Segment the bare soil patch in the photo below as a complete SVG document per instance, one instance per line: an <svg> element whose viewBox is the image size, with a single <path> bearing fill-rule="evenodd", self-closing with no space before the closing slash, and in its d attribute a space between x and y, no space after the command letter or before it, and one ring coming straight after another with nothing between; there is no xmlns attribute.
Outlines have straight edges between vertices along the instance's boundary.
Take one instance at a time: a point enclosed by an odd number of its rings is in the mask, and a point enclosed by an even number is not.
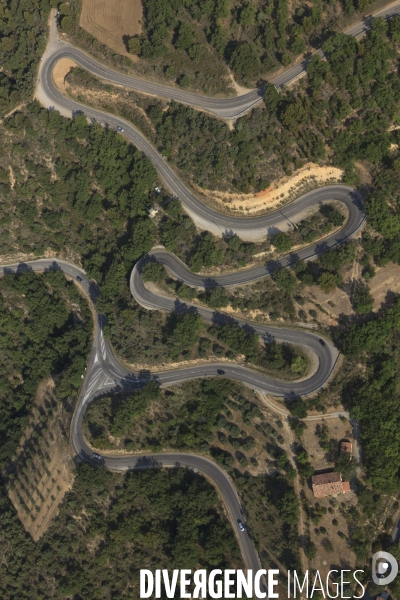
<svg viewBox="0 0 400 600"><path fill-rule="evenodd" d="M10 182L10 186L13 191L14 188L16 179L15 178L13 170L10 164L9 166Z"/></svg>
<svg viewBox="0 0 400 600"><path fill-rule="evenodd" d="M322 419L316 422L312 421L307 422L307 428L304 433L302 438L303 444L309 455L311 464L316 471L328 469L334 467L334 462L339 454L339 442L344 439L348 440L354 444L353 429L351 423L346 420L338 418L332 418L328 419ZM316 433L318 429L323 425L329 429L328 437L330 448L329 452L324 450Z"/></svg>
<svg viewBox="0 0 400 600"><path fill-rule="evenodd" d="M360 178L362 184L366 184L368 185L372 184L372 176L369 170L365 164L361 162L355 162L355 165L358 171Z"/></svg>
<svg viewBox="0 0 400 600"><path fill-rule="evenodd" d="M48 379L39 386L36 396L35 403L29 422L21 438L19 447L6 471L8 478L8 488L9 496L25 529L31 534L35 542L45 533L56 514L66 492L71 489L74 478L68 439L68 419L61 406L57 403L54 394L54 383L52 379Z"/></svg>
<svg viewBox="0 0 400 600"><path fill-rule="evenodd" d="M343 172L340 168L326 166L321 167L312 163L308 163L298 171L295 175L284 178L272 184L269 188L256 194L235 194L227 192L222 192L210 190L197 190L213 200L216 205L226 211L227 208L234 212L247 215L252 214L259 214L277 207L286 204L307 191L323 185L337 183L342 181Z"/></svg>
<svg viewBox="0 0 400 600"><path fill-rule="evenodd" d="M350 298L351 288L348 284L361 278L361 270L358 263L355 263L355 269L352 270L345 279L346 287L346 291L338 288L334 291L327 294L322 291L317 285L311 286L306 288L303 296L306 302L303 306L299 307L307 313L311 309L317 309L318 313L318 322L328 325L336 326L340 315L349 315L353 314L353 310ZM373 311L379 310L384 303L394 294L400 294L400 265L390 263L384 267L375 267L376 273L374 277L367 282L374 300ZM320 307L325 311L321 312Z"/></svg>
<svg viewBox="0 0 400 600"><path fill-rule="evenodd" d="M143 9L141 0L83 0L80 21L80 26L104 44L108 46L119 54L129 56L133 61L135 57L127 52L125 44L123 40L124 36L131 37L135 35L140 35L142 28Z"/></svg>
<svg viewBox="0 0 400 600"><path fill-rule="evenodd" d="M390 295L394 293L400 293L400 265L391 263L381 268L376 268L376 275L370 280L369 284L374 301L373 310L375 311L379 309L382 303L386 301L388 294Z"/></svg>
<svg viewBox="0 0 400 600"><path fill-rule="evenodd" d="M65 79L71 68L76 67L76 63L72 60L67 58L62 58L55 66L53 70L53 79L55 84L61 91L65 92L66 90L65 83Z"/></svg>

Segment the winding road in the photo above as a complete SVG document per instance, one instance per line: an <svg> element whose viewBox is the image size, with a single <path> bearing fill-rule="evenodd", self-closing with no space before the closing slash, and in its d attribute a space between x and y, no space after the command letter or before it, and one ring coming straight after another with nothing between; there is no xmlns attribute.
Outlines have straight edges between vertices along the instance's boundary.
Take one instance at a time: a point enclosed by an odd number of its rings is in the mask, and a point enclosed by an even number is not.
<svg viewBox="0 0 400 600"><path fill-rule="evenodd" d="M254 90L237 98L215 99L127 76L102 65L80 50L58 39L54 12L52 10L48 45L40 67L37 97L48 108L53 108L68 116L81 112L91 119L114 129L124 127L124 137L149 157L167 188L180 199L185 210L199 227L220 236L237 234L244 240L258 240L274 232L286 230L308 210L324 202L335 200L345 205L348 217L342 229L324 240L301 250L295 255L288 255L277 261L209 279L190 272L186 266L163 248L155 248L136 263L131 273L130 290L137 302L147 309L173 311L196 310L206 321L214 323L233 322L232 318L218 311L174 299L151 291L145 286L141 275L144 264L151 259L161 263L173 277L193 287L206 288L217 286L226 287L249 283L269 275L279 266L289 266L299 259L313 260L328 249L351 239L363 224L365 218L362 196L351 187L339 185L329 186L309 192L282 210L254 218L239 218L222 214L203 204L179 178L173 170L142 133L125 120L88 107L65 97L54 85L52 74L55 64L62 58L70 58L87 70L103 79L143 92L182 102L225 118L236 117L261 100L262 90ZM71 424L71 439L77 454L83 460L115 470L142 469L166 466L182 466L200 471L213 482L221 494L234 528L247 568L257 570L261 567L258 555L252 543L249 531L239 532L236 521L245 520L237 493L227 474L208 458L190 454L174 453L116 456L102 455L100 460L93 459L93 452L83 436L83 421L87 408L94 399L105 393L129 391L151 380L158 380L162 386L169 386L196 378L216 377L218 368L223 368L227 377L239 381L260 392L287 398L308 395L321 388L330 377L338 358L338 352L330 341L321 342L319 336L309 331L272 327L235 319L242 326L251 327L266 343L272 339L301 346L314 356L315 369L308 378L297 382L280 381L243 366L224 362L199 365L159 372L132 372L123 365L114 354L109 342L103 335L105 320L103 316L96 313L96 324L93 345L77 407ZM94 307L99 293L98 287L80 268L59 260L41 259L27 263L0 267L0 274L7 272L14 273L27 269L42 271L59 269L72 278L86 291ZM274 80L275 85L282 86L303 72L308 64L302 63L290 69ZM376 16L388 17L400 13L400 2L379 12ZM346 32L356 36L367 30L371 24L368 20L353 27Z"/></svg>
<svg viewBox="0 0 400 600"><path fill-rule="evenodd" d="M96 76L117 85L121 85L139 92L179 102L210 113L225 119L231 119L240 116L260 102L264 92L263 87L257 88L239 96L227 98L215 98L183 90L179 88L149 81L144 79L119 72L102 64L83 51L71 45L56 38L49 54L47 54L42 72L52 72L54 65L62 58L68 58L73 60L81 67ZM270 80L276 87L281 88L300 76L306 71L310 58L307 58ZM343 32L356 38L368 31L371 26L372 17L370 16L351 26ZM388 19L400 14L400 2L395 2L374 13L373 18L380 17ZM61 106L65 109L66 103L58 98ZM53 10L53 22L55 27L56 10ZM316 54L323 56L323 52L319 50Z"/></svg>

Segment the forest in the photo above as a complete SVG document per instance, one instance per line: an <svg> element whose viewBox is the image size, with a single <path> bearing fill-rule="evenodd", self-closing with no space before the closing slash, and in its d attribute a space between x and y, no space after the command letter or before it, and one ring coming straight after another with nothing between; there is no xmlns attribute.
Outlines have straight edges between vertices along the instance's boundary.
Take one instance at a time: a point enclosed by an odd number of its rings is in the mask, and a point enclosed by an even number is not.
<svg viewBox="0 0 400 600"><path fill-rule="evenodd" d="M61 4L59 21L61 29L71 37L75 43L113 64L142 75L154 77L167 83L201 91L210 95L217 93L234 94L229 72L232 72L237 82L250 87L288 66L305 53L320 47L331 33L342 31L355 20L362 20L364 14L371 9L369 0L348 0L325 2L315 0L311 3L301 3L292 9L288 1L271 2L264 0L255 3L244 0L144 0L143 34L125 38L126 49L133 55L140 57L140 61L133 63L125 56L118 56L79 26L81 0Z"/></svg>
<svg viewBox="0 0 400 600"><path fill-rule="evenodd" d="M56 396L71 415L81 386L81 376L84 371L92 339L92 317L86 302L71 281L67 281L62 273L56 270L39 275L28 270L15 274L7 274L0 278L0 306L1 310L0 331L0 405L1 409L0 430L0 464L2 468L8 463L18 444L22 433L26 426L39 383L51 376L56 380Z"/></svg>
<svg viewBox="0 0 400 600"><path fill-rule="evenodd" d="M149 162L113 133L97 127L89 127L84 119L78 116L71 123L54 113L46 113L34 103L26 111L18 112L6 122L4 129L10 134L4 138L15 149L10 163L6 143L0 162L2 169L1 199L3 252L24 252L33 258L42 254L45 248L67 259L79 256L86 270L102 285L102 296L98 301L98 309L107 312L110 335L115 325L113 314L117 315L127 340L135 350L135 358L148 347L152 325L158 334L160 323L159 314L152 315L136 306L129 292L127 277L135 259L153 244L163 227L149 219L147 209L149 203L158 201L152 191L157 180ZM237 253L244 257L255 248L238 240L231 242L221 240L222 246L209 238L205 241L196 237L192 242L192 251L197 264L223 260L229 254L233 262ZM191 342L198 326L196 319L185 324L172 315L171 327L167 329L167 348L177 352ZM77 548L78 561L57 569L57 588L60 593L72 593L82 585L82 579L69 577L79 569L84 550ZM254 351L254 339L242 339L241 329L218 341L217 332L210 336L212 345L226 351L226 343L234 344L236 353L245 342ZM18 592L6 587L9 597L33 597L27 570L23 568L17 578ZM61 540L57 526L65 527L64 518L58 517L54 523L56 533L49 532L44 539L47 555L54 555L54 539ZM104 564L112 564L119 557L104 558L101 544L93 549L93 563L104 569ZM288 562L297 560L293 555L295 540L293 536L290 550L281 545L284 536L275 541L277 552L286 552ZM142 341L138 342L127 326L132 317L136 319L140 317ZM175 219L182 214L180 204L174 203L165 214L165 219ZM104 518L90 512L95 541L98 537L95 522L101 522L104 529ZM278 504L275 512L264 519L272 537L271 518L275 523L280 510ZM70 513L67 518L69 539L77 535L71 524L75 522ZM22 532L13 530L11 535L17 540L29 541ZM108 576L104 589L114 589L114 579ZM80 511L83 504L77 499L70 501L76 511ZM220 546L213 540L213 546L219 557L218 564L222 564ZM51 148L54 160L49 164L44 158ZM102 494L101 485L90 480L97 494ZM17 523L13 511L8 507L13 528ZM7 164L11 164L13 185L6 170ZM50 566L43 558L42 574ZM224 457L214 450L216 460L221 461ZM285 476L283 472L280 485L285 490ZM42 597L47 597L41 586L37 585ZM8 574L4 579L4 585L10 585ZM257 507L257 497L249 507ZM234 559L227 558L227 564L234 564ZM68 497L61 510L69 506ZM208 351L203 339L202 351ZM246 456L239 455L244 466ZM107 525L107 530L111 532L114 526ZM65 561L70 552L64 550ZM83 368L79 367L79 382Z"/></svg>
<svg viewBox="0 0 400 600"><path fill-rule="evenodd" d="M52 0L27 0L7 1L0 3L0 63L2 67L0 74L0 116L4 116L10 110L20 103L32 98L34 85L37 75L39 60L45 49L47 29L47 21L51 6L56 6L56 2Z"/></svg>
<svg viewBox="0 0 400 600"><path fill-rule="evenodd" d="M71 95L76 85L79 97L89 104L94 104L93 96L85 97L85 87L103 90L101 98L94 105L129 119L148 136L184 179L196 189L230 192L251 193L266 189L272 182L291 175L310 161L321 165L332 164L344 170L344 182L356 185L360 184L360 172L355 163L365 161L370 164L373 176L377 177L383 165L391 165L398 157L398 143L399 139L397 107L400 97L397 51L400 40L400 16L386 22L382 19L374 19L371 31L364 37L357 40L341 33L330 35L324 44L325 59L315 55L310 62L306 76L300 79L294 89L284 89L278 92L273 85L266 85L263 103L235 121L232 130L223 121L175 102L168 103L103 85L90 75L78 70L70 75ZM110 88L119 93L118 100L108 100ZM148 117L144 120L143 109ZM229 211L229 196L226 205Z"/></svg>
<svg viewBox="0 0 400 600"><path fill-rule="evenodd" d="M128 279L133 263L157 242L163 243L196 271L205 267L245 265L253 254L271 247L268 240L260 244L245 243L236 236L228 239L217 240L207 232L197 233L192 222L182 209L180 202L154 192L157 176L150 162L119 136L98 126L89 126L81 115L69 121L32 103L25 112L18 112L5 122L4 131L8 133L0 160L0 210L2 215L0 251L4 254L19 252L34 258L48 252L69 260L79 260L86 271L102 287L97 309L106 314L108 323L106 331L118 353L132 363L159 364L168 358L176 360L187 356L195 341L189 337L200 329L188 318L166 317L158 313L145 311L134 301L129 290ZM269 347L263 355L261 349L253 363L275 370L284 369L280 375L291 375L291 365L298 355L277 345ZM209 338L196 346L195 359L205 351L234 356L229 344L222 345ZM216 288L201 299L213 308L226 306L228 298L223 288ZM193 291L183 285L177 296L191 300ZM157 204L160 216L153 220L149 218L148 207ZM51 164L44 158L51 148L53 159ZM11 187L9 164L15 181Z"/></svg>
<svg viewBox="0 0 400 600"><path fill-rule="evenodd" d="M254 393L243 386L225 379L214 379L199 381L192 381L172 390L162 390L153 383L148 384L145 388L129 395L113 395L92 403L85 418L84 431L93 446L102 450L116 450L161 452L166 450L198 453L209 456L227 471L239 489L248 524L260 550L266 549L288 568L294 568L298 563L298 549L297 526L299 515L298 503L291 484L296 475L283 446L282 423L276 416L272 417ZM265 465L271 475L260 475L258 471ZM263 509L268 500L268 510Z"/></svg>
<svg viewBox="0 0 400 600"><path fill-rule="evenodd" d="M355 324L339 334L338 340L339 346L347 357L363 364L366 372L362 375L356 375L349 380L343 390L343 399L350 407L352 417L358 420L361 426L361 441L365 456L365 466L369 477L375 489L391 494L400 489L400 475L397 458L400 454L400 447L397 432L400 420L398 393L400 380L397 365L399 350L400 310L400 299L398 295L388 309L383 309L379 315L374 315L362 324ZM386 441L383 448L377 441L384 436Z"/></svg>
<svg viewBox="0 0 400 600"><path fill-rule="evenodd" d="M198 299L214 308L263 309L270 320L303 321L316 326L324 308L318 304L306 313L303 308L308 289L316 283L325 294L343 288L353 265L359 263L361 276L350 293L353 313L325 331L332 335L347 361L337 379L316 398L292 405L290 426L300 445L307 410L341 401L360 422L367 486L358 483L358 508L341 508L353 524L351 544L361 562L368 557L374 532L370 522L381 509L381 496L399 491L398 394L398 361L399 299L390 293L378 311L372 312L373 302L368 283L377 268L400 261L398 110L400 95L397 52L400 41L400 18L386 22L376 20L370 33L360 40L329 32L322 41L327 60L312 59L308 73L295 90L280 93L266 85L264 104L237 121L232 131L216 120L186 107L129 97L142 109L159 148L191 183L206 188L253 192L264 188L275 178L292 173L310 160L343 168L345 181L359 186L365 195L368 221L360 240L327 252L315 263L298 262L291 270L277 270L272 279L243 290L200 294ZM254 337L234 327L203 330L198 318L164 320L160 314L142 310L129 295L128 277L134 262L156 242L163 242L194 270L247 263L259 250L288 252L299 239L307 244L321 228L339 227L345 217L333 205L309 219L292 235L281 235L255 246L236 238L215 241L209 233L198 234L179 203L155 192L158 176L149 161L113 131L89 125L81 114L69 121L32 103L1 123L2 145L0 149L0 251L3 256L57 256L81 264L102 289L97 309L108 316L107 334L118 352L126 358L156 365L167 356L180 361L201 332L197 356L245 354L249 361L259 359ZM182 559L187 565L242 565L238 548L213 487L190 471L131 473L123 477L82 465L56 520L40 542L35 545L22 528L2 485L0 497L3 560L0 585L3 597L19 599L80 595L95 598L136 597L135 566L161 564L169 566ZM162 390L144 390L110 408L99 403L102 421L92 436L106 447L108 430L124 439L125 448L198 447L229 471L245 505L261 557L267 561L266 539L284 565L298 565L298 501L291 484L294 472L282 447L281 424L263 426L256 406L229 381L212 386L198 381L178 413L172 413L156 427L149 421L153 401L175 401ZM145 35L129 45L159 75L188 88L194 83L205 91L221 91L214 82L230 66L241 83L253 83L260 75L244 66L261 64L265 71L292 59L330 16L315 2L292 20L284 1L264 17L244 4L225 17L224 2L165 2L146 2ZM92 327L90 311L76 289L57 270L38 276L28 271L0 279L2 410L0 433L2 466L11 458L25 424L39 380L53 375L58 399L71 413L89 349ZM3 31L0 47L2 61L0 110L4 113L31 94L49 5L38 1L34 10L22 1L0 9ZM207 84L200 68L196 82L190 72L167 71L172 55L199 65L217 53L221 58L213 62L214 73ZM272 475L247 476L246 469L256 468L253 441L259 435L270 452ZM282 347L271 344L268 366L294 373L299 361ZM244 36L236 47L222 39L218 19L233 19ZM303 479L312 475L311 457L297 445L296 468ZM61 9L60 25L74 35L74 10L79 3L71 2L71 16ZM181 298L194 299L192 290L167 279L164 283ZM360 162L370 170L371 182L360 184ZM346 14L368 6L345 1ZM158 34L160 56L148 56L155 43ZM262 38L274 40L269 50L261 50ZM148 218L151 205L160 211L155 219ZM164 277L155 268L148 281ZM139 436L134 429L136 422L143 423ZM318 521L318 506L309 510ZM314 551L310 543L306 548L311 559ZM242 429L232 421L242 419Z"/></svg>
<svg viewBox="0 0 400 600"><path fill-rule="evenodd" d="M78 466L73 489L67 495L56 518L47 532L38 543L34 543L21 525L3 488L0 489L1 529L1 546L4 559L1 566L0 591L2 597L11 600L43 600L70 597L95 600L121 598L138 599L139 569L174 568L177 563L184 568L194 569L200 563L206 568L243 568L240 552L229 522L223 512L222 506L215 490L204 478L184 469L139 472L122 475L83 464Z"/></svg>

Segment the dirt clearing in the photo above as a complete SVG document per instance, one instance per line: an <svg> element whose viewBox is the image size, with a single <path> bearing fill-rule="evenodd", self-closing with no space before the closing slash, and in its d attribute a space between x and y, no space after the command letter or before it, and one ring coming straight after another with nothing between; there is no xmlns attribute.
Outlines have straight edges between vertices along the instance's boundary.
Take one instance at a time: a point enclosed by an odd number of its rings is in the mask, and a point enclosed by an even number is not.
<svg viewBox="0 0 400 600"><path fill-rule="evenodd" d="M73 60L66 58L64 58L57 62L53 70L53 78L54 82L58 89L65 92L66 90L65 83L65 79L71 68L73 68L77 66Z"/></svg>
<svg viewBox="0 0 400 600"><path fill-rule="evenodd" d="M351 303L352 284L361 279L361 270L356 262L356 268L345 277L345 289L338 288L328 294L324 292L316 285L310 286L305 289L303 296L306 304L298 307L308 313L310 309L317 309L319 322L327 325L334 326L338 324L340 316L350 315L354 313ZM375 267L376 274L372 279L367 282L374 300L373 311L377 311L396 294L400 294L400 265L389 264L384 267Z"/></svg>
<svg viewBox="0 0 400 600"><path fill-rule="evenodd" d="M74 477L71 457L68 452L68 419L62 408L57 402L54 395L54 381L50 379L42 383L38 389L34 407L27 426L21 438L19 447L13 459L6 469L9 496L25 529L30 533L35 542L45 533L56 513L65 494L72 486Z"/></svg>
<svg viewBox="0 0 400 600"><path fill-rule="evenodd" d="M142 27L143 10L141 0L83 0L80 21L80 26L104 44L111 48L118 53L134 59L133 55L128 53L124 41L125 35L128 38L141 33Z"/></svg>

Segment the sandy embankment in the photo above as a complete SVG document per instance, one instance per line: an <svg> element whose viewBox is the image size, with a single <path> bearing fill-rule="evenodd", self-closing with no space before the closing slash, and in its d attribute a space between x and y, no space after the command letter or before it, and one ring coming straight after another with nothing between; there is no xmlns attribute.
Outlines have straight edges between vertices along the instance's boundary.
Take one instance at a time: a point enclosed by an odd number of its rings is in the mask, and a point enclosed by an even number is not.
<svg viewBox="0 0 400 600"><path fill-rule="evenodd" d="M342 181L343 171L338 168L325 166L321 167L312 163L308 163L295 174L290 177L286 177L273 183L269 188L256 194L238 194L206 190L199 190L210 198L224 209L229 209L235 212L245 212L247 215L261 213L293 199L305 191L307 184L311 187L317 187L331 183L339 183Z"/></svg>

